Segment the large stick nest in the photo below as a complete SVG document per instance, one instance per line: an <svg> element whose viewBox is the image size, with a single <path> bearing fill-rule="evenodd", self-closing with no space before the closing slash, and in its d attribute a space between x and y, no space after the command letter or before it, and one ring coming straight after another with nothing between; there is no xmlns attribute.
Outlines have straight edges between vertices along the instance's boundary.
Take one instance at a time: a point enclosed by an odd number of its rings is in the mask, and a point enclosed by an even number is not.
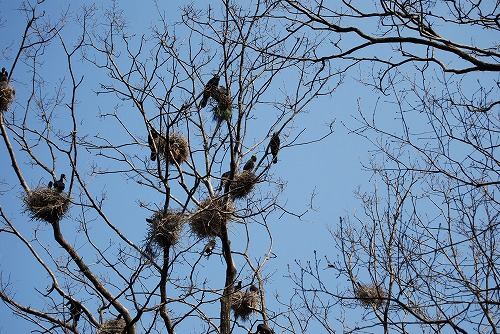
<svg viewBox="0 0 500 334"><path fill-rule="evenodd" d="M148 233L148 244L154 243L162 248L175 245L180 240L182 228L186 220L186 216L178 211L169 211L165 213L162 211L157 211L148 221L149 228Z"/></svg>
<svg viewBox="0 0 500 334"><path fill-rule="evenodd" d="M230 201L225 202L222 198L217 199L208 199L200 203L200 207L191 217L189 222L192 232L200 238L215 237L220 235L222 226L228 222L234 212L234 204Z"/></svg>
<svg viewBox="0 0 500 334"><path fill-rule="evenodd" d="M387 297L387 293L383 291L382 287L378 285L368 284L359 284L355 290L355 298L365 307L373 307L377 308L381 306Z"/></svg>
<svg viewBox="0 0 500 334"><path fill-rule="evenodd" d="M70 198L65 192L58 192L52 189L44 187L38 187L30 191L29 191L27 195L22 198L25 204L25 209L30 215L32 219L43 220L52 224L58 222L68 210L70 205Z"/></svg>
<svg viewBox="0 0 500 334"><path fill-rule="evenodd" d="M174 132L169 134L168 141L160 135L155 139L158 152L163 155L163 156L168 163L173 165L176 163L180 164L188 160L189 153L189 145L187 139L181 134L180 134Z"/></svg>
<svg viewBox="0 0 500 334"><path fill-rule="evenodd" d="M253 190L256 185L258 181L257 176L253 172L249 171L243 171L236 175L230 186L230 191L234 198L241 198L245 197Z"/></svg>
<svg viewBox="0 0 500 334"><path fill-rule="evenodd" d="M101 325L97 332L97 334L121 334L126 326L126 324L125 320L120 318L121 319L110 319L106 321L102 324Z"/></svg>
<svg viewBox="0 0 500 334"><path fill-rule="evenodd" d="M232 309L236 319L240 318L244 321L248 321L251 313L257 311L260 301L258 292L244 291L235 291L231 296L231 309Z"/></svg>
<svg viewBox="0 0 500 334"><path fill-rule="evenodd" d="M9 110L10 106L10 105L14 100L15 93L15 89L7 82L1 82L0 85L0 111L5 111Z"/></svg>

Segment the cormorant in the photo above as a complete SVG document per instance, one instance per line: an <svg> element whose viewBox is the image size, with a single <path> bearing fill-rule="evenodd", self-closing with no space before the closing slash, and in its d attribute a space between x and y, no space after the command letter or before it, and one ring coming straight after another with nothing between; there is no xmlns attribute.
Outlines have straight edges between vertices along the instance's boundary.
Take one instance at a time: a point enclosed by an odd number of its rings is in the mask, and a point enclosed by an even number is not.
<svg viewBox="0 0 500 334"><path fill-rule="evenodd" d="M48 186L49 189L52 189L53 185L53 181L49 181Z"/></svg>
<svg viewBox="0 0 500 334"><path fill-rule="evenodd" d="M55 181L53 184L55 190L60 193L64 190L65 186L63 180L66 180L66 178L65 174L61 174L61 175L60 179Z"/></svg>
<svg viewBox="0 0 500 334"><path fill-rule="evenodd" d="M70 317L69 321L70 320L73 319L73 324L76 325L76 324L79 320L82 312L82 309L78 303L73 300L69 300L66 304L67 307L69 307Z"/></svg>
<svg viewBox="0 0 500 334"><path fill-rule="evenodd" d="M223 187L226 183L228 180L230 175L230 171L228 171L222 174L220 184L218 189L217 190L217 191L221 191Z"/></svg>
<svg viewBox="0 0 500 334"><path fill-rule="evenodd" d="M148 134L148 144L151 150L151 154L150 159L153 161L155 161L157 156L157 152L156 151L154 142L156 141L156 138L158 138L159 134L154 128L151 128L150 133L151 131L151 135ZM156 146L158 143L159 142L156 142Z"/></svg>
<svg viewBox="0 0 500 334"><path fill-rule="evenodd" d="M234 291L238 291L241 290L242 286L242 282L240 279L234 287Z"/></svg>
<svg viewBox="0 0 500 334"><path fill-rule="evenodd" d="M273 163L277 163L278 159L277 158L280 147L280 141L279 134L278 132L274 132L269 144L269 147L271 151L271 153L273 157Z"/></svg>
<svg viewBox="0 0 500 334"><path fill-rule="evenodd" d="M4 67L3 67L0 74L0 82L7 82L8 80L8 73Z"/></svg>
<svg viewBox="0 0 500 334"><path fill-rule="evenodd" d="M213 92L217 89L220 78L218 75L214 75L207 83L204 88L203 95L203 97L200 103L201 108L204 108L207 104L209 99Z"/></svg>
<svg viewBox="0 0 500 334"><path fill-rule="evenodd" d="M245 164L243 168L243 170L248 171L252 171L255 166L256 161L257 159L256 154L253 154L251 158Z"/></svg>
<svg viewBox="0 0 500 334"><path fill-rule="evenodd" d="M216 244L216 240L215 239L211 239L204 247L203 252L208 258L212 253L214 249Z"/></svg>
<svg viewBox="0 0 500 334"><path fill-rule="evenodd" d="M274 334L274 331L270 329L267 325L263 324L259 324L257 327L257 332L255 333L262 334Z"/></svg>

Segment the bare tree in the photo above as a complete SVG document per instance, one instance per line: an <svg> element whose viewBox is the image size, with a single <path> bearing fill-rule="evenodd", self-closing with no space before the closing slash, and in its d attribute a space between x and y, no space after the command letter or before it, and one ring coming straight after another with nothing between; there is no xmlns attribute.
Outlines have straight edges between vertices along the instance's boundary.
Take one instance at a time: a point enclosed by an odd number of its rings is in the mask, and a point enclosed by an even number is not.
<svg viewBox="0 0 500 334"><path fill-rule="evenodd" d="M303 306L304 319L320 323L328 333L341 328L346 332L379 331L405 333L439 333L498 332L499 296L498 206L499 166L497 155L499 141L498 54L497 32L500 28L498 2L444 1L383 1L363 2L343 1L333 4L316 1L284 1L283 9L288 21L287 30L315 39L329 40L329 44L302 58L304 62L325 63L335 60L340 72L359 64L359 82L383 94L383 100L368 108L359 97L357 123L348 127L355 134L365 138L373 145L370 161L364 167L373 174L375 190L357 192L362 204L362 212L342 219L331 230L337 252L307 264L299 262L296 270L291 269L291 277L296 285L296 298ZM352 317L353 308L360 317Z"/></svg>
<svg viewBox="0 0 500 334"><path fill-rule="evenodd" d="M19 290L13 270L1 272L0 297L10 310L41 333L141 333L180 332L231 333L236 326L254 332L256 321L272 326L280 314L267 308L265 267L272 254L273 241L268 218L275 211L291 215L278 202L283 183L272 174L278 152L301 142L300 135L305 129L293 123L315 97L332 92L330 67L310 65L294 60L304 48L311 50L317 45L279 43L268 13L275 9L257 1L248 6L222 1L220 8L185 6L177 22L158 7L156 24L147 32L139 33L116 3L102 12L96 5L57 14L46 10L44 1L22 3L19 12L27 23L1 61L10 64L7 84L17 89L15 97L3 110L0 118L5 157L11 167L3 180L2 195L13 197L21 192L21 198L1 205L1 238L19 246L30 255L29 265L44 274L23 289L33 295L27 300L16 297Z"/></svg>

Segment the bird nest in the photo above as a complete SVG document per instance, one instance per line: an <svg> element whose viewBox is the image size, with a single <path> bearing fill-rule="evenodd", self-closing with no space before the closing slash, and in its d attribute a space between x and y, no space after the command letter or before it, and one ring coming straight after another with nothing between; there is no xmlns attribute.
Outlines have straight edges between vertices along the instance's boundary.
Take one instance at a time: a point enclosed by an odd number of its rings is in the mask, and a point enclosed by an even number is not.
<svg viewBox="0 0 500 334"><path fill-rule="evenodd" d="M176 133L170 133L168 139L168 144L167 140L160 136L156 139L156 143L157 147L159 153L163 155L165 159L168 163L173 164L177 163L180 164L186 161L189 155L189 145L187 139L183 135Z"/></svg>
<svg viewBox="0 0 500 334"><path fill-rule="evenodd" d="M383 291L382 287L378 285L368 284L359 284L355 291L355 298L365 307L372 307L379 308L383 303L385 298L387 298L387 293Z"/></svg>
<svg viewBox="0 0 500 334"><path fill-rule="evenodd" d="M222 198L218 199L208 199L202 202L199 209L192 216L189 222L192 232L196 235L201 238L214 237L219 236L222 226L229 221L234 211L233 203L230 201L225 202Z"/></svg>
<svg viewBox="0 0 500 334"><path fill-rule="evenodd" d="M182 228L186 220L185 215L178 211L169 211L165 213L161 211L157 211L151 218L147 220L149 225L148 238L148 242L154 243L162 248L175 245L180 239Z"/></svg>
<svg viewBox="0 0 500 334"><path fill-rule="evenodd" d="M1 84L0 82L0 111L6 111L10 108L10 104L14 101L15 91L15 90L10 84L6 82L2 82Z"/></svg>
<svg viewBox="0 0 500 334"><path fill-rule="evenodd" d="M231 309L232 309L236 319L240 318L244 321L249 320L251 313L256 311L258 307L260 302L259 295L257 292L241 291L235 291L231 296Z"/></svg>
<svg viewBox="0 0 500 334"><path fill-rule="evenodd" d="M44 187L38 187L28 192L28 193L23 199L26 209L29 213L32 219L43 220L52 224L58 222L68 210L70 205L70 198L65 193L56 191L52 189Z"/></svg>
<svg viewBox="0 0 500 334"><path fill-rule="evenodd" d="M121 319L110 319L101 324L100 328L98 329L97 334L121 334L125 328L126 327L126 323L124 319L120 318Z"/></svg>
<svg viewBox="0 0 500 334"><path fill-rule="evenodd" d="M211 92L212 97L217 101L217 105L215 106L213 111L214 113L214 119L219 121L223 120L230 121L232 117L232 104L233 102L227 91L226 87L219 87Z"/></svg>
<svg viewBox="0 0 500 334"><path fill-rule="evenodd" d="M257 183L258 179L256 175L252 172L248 171L243 171L236 175L230 186L230 190L234 198L241 198L245 197L253 190Z"/></svg>

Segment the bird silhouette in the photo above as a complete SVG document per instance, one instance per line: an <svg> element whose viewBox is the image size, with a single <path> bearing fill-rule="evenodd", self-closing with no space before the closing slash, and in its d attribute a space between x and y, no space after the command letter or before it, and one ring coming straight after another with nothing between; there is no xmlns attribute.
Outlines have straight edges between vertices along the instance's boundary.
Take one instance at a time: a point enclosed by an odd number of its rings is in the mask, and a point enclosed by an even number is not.
<svg viewBox="0 0 500 334"><path fill-rule="evenodd" d="M256 154L253 154L251 158L245 164L243 168L243 170L248 171L252 171L255 166L255 165L257 158Z"/></svg>
<svg viewBox="0 0 500 334"><path fill-rule="evenodd" d="M267 325L263 324L259 324L257 327L257 332L255 333L262 334L274 334L274 331L270 329Z"/></svg>
<svg viewBox="0 0 500 334"><path fill-rule="evenodd" d="M7 82L8 80L8 73L4 67L3 67L0 74L0 82Z"/></svg>
<svg viewBox="0 0 500 334"><path fill-rule="evenodd" d="M229 179L230 173L230 171L228 171L222 174L220 183L218 188L217 191L220 192L225 184L226 184Z"/></svg>
<svg viewBox="0 0 500 334"><path fill-rule="evenodd" d="M159 136L159 133L153 128L151 128L150 132L151 132L150 136L148 133L148 144L151 150L151 154L150 159L153 161L155 161L157 156L157 152L155 147L155 143L158 147L158 141L156 140Z"/></svg>
<svg viewBox="0 0 500 334"><path fill-rule="evenodd" d="M238 291L241 290L242 286L242 282L240 279L234 287L234 291Z"/></svg>
<svg viewBox="0 0 500 334"><path fill-rule="evenodd" d="M215 239L211 239L204 247L203 252L208 258L212 253L214 249L216 244L216 240Z"/></svg>
<svg viewBox="0 0 500 334"><path fill-rule="evenodd" d="M278 132L274 132L269 144L269 147L271 151L271 153L273 157L273 163L277 163L278 159L277 158L280 147L280 141L279 134Z"/></svg>
<svg viewBox="0 0 500 334"><path fill-rule="evenodd" d="M67 179L66 178L65 174L61 174L60 179L55 181L53 184L55 190L60 193L64 190L65 186L65 183L62 181Z"/></svg>
<svg viewBox="0 0 500 334"><path fill-rule="evenodd" d="M49 181L48 186L49 189L52 189L53 185L53 181Z"/></svg>
<svg viewBox="0 0 500 334"><path fill-rule="evenodd" d="M220 78L218 75L214 75L207 83L204 88L203 95L202 99L200 103L201 108L203 108L207 106L208 100L213 93L217 90Z"/></svg>

